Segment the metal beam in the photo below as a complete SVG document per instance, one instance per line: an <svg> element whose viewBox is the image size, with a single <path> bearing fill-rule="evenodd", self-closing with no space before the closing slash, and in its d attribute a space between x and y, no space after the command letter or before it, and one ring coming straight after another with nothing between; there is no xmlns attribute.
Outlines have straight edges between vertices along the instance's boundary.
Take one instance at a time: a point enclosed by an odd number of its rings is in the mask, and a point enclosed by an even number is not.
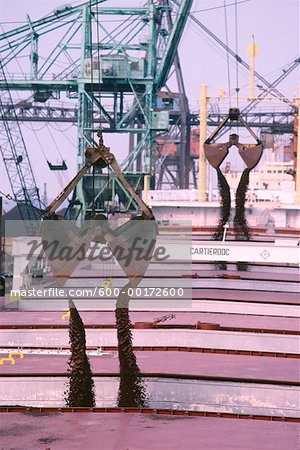
<svg viewBox="0 0 300 450"><path fill-rule="evenodd" d="M36 105L30 102L22 101L14 105L10 103L3 104L3 119L9 122L16 121L13 107L15 109L19 122L40 122L77 123L78 117L78 109L75 107L42 106ZM286 111L268 112L249 112L243 116L246 122L254 128L265 128L275 132L276 128L281 133L293 133L294 129L294 121L295 114L291 111ZM128 127L134 118L138 115L139 121L143 119L141 113L137 110L137 106L133 107L129 110L123 111L123 116L119 118L120 122L122 118L122 126L123 132L128 131ZM224 112L208 114L207 126L218 126L224 119L228 113ZM199 126L199 113L190 113L187 120L187 125L192 126ZM112 124L113 110L106 110L101 119L104 124ZM180 114L179 112L170 111L170 126L177 124ZM99 123L100 118L99 111L94 110L93 119L94 123ZM136 127L133 132L138 133L146 130L141 127ZM117 123L117 127L121 128L120 123ZM107 131L112 132L112 130L107 129ZM234 126L240 126L239 123ZM110 128L114 129L114 125Z"/></svg>
<svg viewBox="0 0 300 450"><path fill-rule="evenodd" d="M155 83L158 90L165 84L167 77L175 57L181 37L183 33L185 25L187 21L193 1L191 0L183 0L180 4L170 35L168 39L167 46L164 53L157 72L155 79Z"/></svg>
<svg viewBox="0 0 300 450"><path fill-rule="evenodd" d="M220 45L224 49L239 63L249 70L250 68L249 64L245 61L237 54L231 49L219 38L192 14L189 14L190 19L194 22ZM256 71L254 71L255 76L271 91L271 90L279 97L283 98L286 103L293 107L294 105L292 101L287 98L262 76ZM177 0L172 0L178 7L181 3Z"/></svg>
<svg viewBox="0 0 300 450"><path fill-rule="evenodd" d="M105 2L107 0L90 0L76 6L68 8L63 11L59 13L53 13L41 19L34 21L23 26L1 34L0 37L0 42L3 40L7 40L19 34L28 32L28 36L30 36L32 27L37 33L40 27L50 24L54 22L61 22L62 19L70 16L76 13L81 12L83 5L89 5L93 6L97 4Z"/></svg>
<svg viewBox="0 0 300 450"><path fill-rule="evenodd" d="M272 87L273 88L274 88L282 81L298 66L300 62L300 58L298 58L293 61L293 63L289 65L287 69L283 69L283 73L275 80L271 83ZM255 99L250 102L242 111L243 114L248 112L257 106L260 102L260 100L267 96L270 93L271 89L267 89L258 95L258 99Z"/></svg>

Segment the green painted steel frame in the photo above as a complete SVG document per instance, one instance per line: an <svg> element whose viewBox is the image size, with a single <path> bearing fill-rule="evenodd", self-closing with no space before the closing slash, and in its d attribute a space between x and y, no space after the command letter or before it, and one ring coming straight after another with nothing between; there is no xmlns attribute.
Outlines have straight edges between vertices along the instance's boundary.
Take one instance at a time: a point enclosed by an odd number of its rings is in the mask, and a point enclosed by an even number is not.
<svg viewBox="0 0 300 450"><path fill-rule="evenodd" d="M164 85L171 68L182 33L192 5L192 0L183 0L177 10L172 29L166 40L164 52L157 68L157 52L159 40L158 18L168 10L169 5L165 6L163 1L147 0L144 7L114 8L99 6L107 0L91 0L74 7L66 6L39 20L32 22L28 16L28 24L0 35L0 52L3 56L3 65L7 66L22 53L25 48L30 47L30 75L15 79L8 79L8 87L12 90L43 92L55 92L58 98L62 91L69 96L78 98L78 151L77 155L78 169L82 166L84 159L84 151L87 146L96 145L92 135L98 130L94 128L93 111L97 108L106 121L100 127L106 132L122 133L129 132L141 133L143 137L121 165L125 172L129 168L135 172L134 161L142 157L142 167L138 170L154 176L156 151L155 144L156 131L151 128L151 115L156 106L156 93ZM128 73L120 79L103 77L99 83L101 94L85 76L85 65L92 53L94 59L101 50L100 59L103 55L122 55L129 66L131 57L130 52L145 61L145 72L143 77L132 79ZM41 39L48 33L59 30L63 33L57 43L53 45L43 64L39 66L39 52ZM51 79L50 73L62 54L71 62L69 67L62 70ZM112 15L125 17L124 21L111 30L99 18ZM101 103L102 95L109 96L114 104L114 115L107 111ZM83 205L83 216L87 207L81 183L77 186L76 194ZM146 30L148 36L146 42L135 41L141 30ZM124 113L123 108L124 97L132 99L132 105ZM126 29L133 17L138 26L132 27L124 34L119 30ZM101 42L95 42L95 26L101 31ZM80 46L75 40L81 30L82 40ZM71 52L76 50L81 53L75 57ZM0 90L4 88L4 83L0 79ZM73 70L76 74L76 79L70 76ZM135 120L139 116L144 120Z"/></svg>

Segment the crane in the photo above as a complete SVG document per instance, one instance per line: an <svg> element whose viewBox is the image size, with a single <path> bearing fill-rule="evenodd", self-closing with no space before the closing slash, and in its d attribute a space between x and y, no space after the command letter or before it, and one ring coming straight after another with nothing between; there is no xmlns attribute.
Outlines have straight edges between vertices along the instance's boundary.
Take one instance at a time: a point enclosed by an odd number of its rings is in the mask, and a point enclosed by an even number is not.
<svg viewBox="0 0 300 450"><path fill-rule="evenodd" d="M29 93L31 99L22 101L17 106L19 120L31 122L42 121L61 123L65 122L76 123L78 128L77 153L77 168L81 168L84 163L84 148L96 144L94 136L99 128L105 133L129 135L129 155L118 160L126 178L137 191L142 191L144 174L150 175L150 186L154 186L169 169L168 158L172 167L172 184L177 188L187 188L189 184L190 142L190 127L198 124L198 113L190 114L183 83L178 53L178 46L188 19L193 21L212 38L241 65L249 69L249 65L197 19L191 12L192 1L164 0L148 0L143 7L108 7L108 0L90 0L76 6L64 5L41 19L32 21L28 15L28 24L13 29L0 35L0 51L4 59L3 63L8 70L16 59L30 52L30 64L25 73L19 77L6 76L10 92ZM288 119L294 112L292 102L278 90L278 84L300 63L296 59L276 81L270 82L256 72L256 76L266 88L260 95L264 96L268 93L282 98L292 111L278 113L250 113L255 103L250 103L246 111L241 111L253 127L263 127L277 130L277 116L283 132L293 129ZM112 203L116 192L122 199L122 212L131 212L134 204L125 192L112 172L109 178L100 169L96 175L99 191L96 208L101 212L110 199ZM71 203L83 216L91 212L92 176L88 172L77 187ZM177 149L177 155L158 154L157 136L168 136ZM172 93L168 87L168 79L174 72L177 78L178 93L174 94L174 104L179 97L179 106L176 111L166 104ZM225 114L209 113L209 125L217 126L224 118ZM14 116L10 107L13 101L3 104L6 121L14 121ZM63 97L73 102L73 107L57 103ZM0 90L8 88L0 79ZM162 93L166 95L166 100L160 97ZM55 32L55 39L50 38ZM47 39L47 46L42 45Z"/></svg>
<svg viewBox="0 0 300 450"><path fill-rule="evenodd" d="M0 149L12 191L14 195L14 199L17 203L22 220L24 220L28 230L31 234L35 230L36 226L36 221L41 217L40 212L43 206L40 197L39 192L30 161L28 153L16 112L14 108L11 94L8 85L2 61L0 61L0 72L2 81L7 90L2 89L2 94L0 98L0 111L2 119L0 123ZM2 98L5 96L13 107L11 112L14 117L14 121L9 123L5 116L5 111Z"/></svg>
<svg viewBox="0 0 300 450"><path fill-rule="evenodd" d="M84 151L86 147L96 145L94 137L99 127L103 133L125 134L139 134L139 139L120 165L129 183L140 191L143 185L144 174L149 174L152 186L155 178L156 146L155 140L157 133L169 130L169 111L157 108L157 94L164 86L173 65L177 50L192 4L192 0L183 0L177 8L172 2L172 22L166 33L162 18L170 13L171 2L148 0L144 7L107 7L104 0L90 0L76 6L61 7L40 20L33 21L28 16L28 24L4 33L0 36L0 51L5 57L5 65L9 68L12 61L30 49L30 66L27 73L16 79L8 78L8 86L11 90L33 94L33 102L47 104L64 96L76 101L78 106L77 124L78 128L77 157L78 170L84 165ZM112 172L109 178L99 170L95 176L100 189L96 208L102 212L108 199L112 201L116 192L122 197L123 212L130 211L134 202L125 192ZM91 212L91 174L87 173L76 187L72 202L83 218ZM0 90L5 88L5 84L0 79ZM51 39L51 32L55 32L55 39ZM42 45L47 38L47 47ZM95 112L99 120L96 125ZM106 104L112 105L110 110Z"/></svg>

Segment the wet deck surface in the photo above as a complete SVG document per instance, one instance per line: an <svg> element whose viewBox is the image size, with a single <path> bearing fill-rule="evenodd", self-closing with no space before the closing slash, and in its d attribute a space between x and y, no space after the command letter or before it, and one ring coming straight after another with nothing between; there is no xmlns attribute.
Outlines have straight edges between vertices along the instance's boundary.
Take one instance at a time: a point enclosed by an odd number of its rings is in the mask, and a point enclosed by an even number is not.
<svg viewBox="0 0 300 450"><path fill-rule="evenodd" d="M179 408L175 403L184 383L195 383L197 393L209 392L206 383L219 382L216 394L223 398L223 411L231 411L226 402L240 402L249 395L264 416L262 420L197 417L175 417L171 415L120 413L42 413L0 413L0 448L26 450L36 448L56 450L74 449L137 450L183 449L218 450L299 450L299 423L272 422L268 420L284 406L293 413L281 413L286 418L296 417L300 377L300 360L296 358L299 347L296 337L288 333L299 333L299 319L296 315L300 302L298 289L299 271L294 267L252 265L248 272L237 272L231 263L227 272L215 271L211 264L191 264L187 271L198 277L191 280L194 301L190 303L190 312L175 311L177 302L164 310L155 311L156 301L147 304L149 311L130 311L131 322L150 322L174 311L177 317L159 324L160 330L133 330L136 358L142 374L152 380L164 380L168 395L174 395L170 408ZM66 309L59 311L38 311L4 312L0 314L0 323L2 344L9 339L17 344L26 342L31 346L48 348L68 345L68 332L67 304L63 303L57 307ZM0 365L0 372L5 390L9 384L13 392L25 385L31 382L32 401L36 397L44 381L54 379L63 384L67 370L68 354L28 354L25 349L24 360L17 357L14 365ZM106 307L95 303L95 311L80 311L81 316L87 328L87 343L92 346L105 345L117 348L116 330L98 330L91 327L114 327L115 319L113 302ZM116 350L109 350L107 356L90 356L91 367L101 396L100 384L118 383L119 363ZM68 286L92 285L108 275L95 266L77 268L68 282ZM155 266L149 274L164 283L163 277L174 277L180 282L180 267L162 271ZM196 326L197 322L218 324L223 330L204 331L187 329ZM112 286L123 286L125 281L120 272L116 271ZM220 349L241 349L245 354L220 354ZM217 353L198 353L189 351L193 346ZM50 404L53 400L47 387L44 401ZM44 330L17 330L26 327L44 327ZM257 354L269 351L269 357L251 355L255 350ZM228 394L226 385L234 385L235 390ZM63 404L62 396L59 390L57 404ZM176 326L187 327L180 330L166 330ZM78 302L79 310L85 307L83 300ZM179 380L178 391L174 391L175 381ZM64 327L64 330L55 330L50 327ZM239 392L239 383L246 383ZM31 404L26 397L23 404ZM204 304L207 312L200 311ZM26 299L21 304L26 307ZM187 345L183 350L179 345ZM9 355L2 353L0 358Z"/></svg>
<svg viewBox="0 0 300 450"><path fill-rule="evenodd" d="M245 352L250 355L254 353L262 354L266 353L271 356L282 355L288 355L295 358L299 356L299 337L295 335L267 333L257 333L241 331L182 329L133 329L132 334L132 343L136 350L140 348L145 348L161 350L176 349L187 351L194 349L201 351L205 349L209 352ZM0 330L0 347L31 348L67 348L69 344L69 334L67 329L26 329ZM116 348L118 344L116 329L100 329L87 328L86 333L86 343L88 347L94 347Z"/></svg>
<svg viewBox="0 0 300 450"><path fill-rule="evenodd" d="M300 297L299 292L292 293L278 292L270 292L266 291L260 292L254 290L250 291L251 290L215 289L204 289L195 288L193 291L193 299L211 299L230 300L239 301L271 303L291 304L300 305ZM253 285L253 289L256 287Z"/></svg>
<svg viewBox="0 0 300 450"><path fill-rule="evenodd" d="M272 317L253 315L232 314L218 313L182 312L175 312L175 317L159 324L159 326L164 327L178 325L187 326L196 325L198 321L206 323L216 323L223 327L227 327L263 330L293 331L300 332L300 323L298 318L284 317ZM31 312L4 312L0 314L0 328L4 328L23 327L27 326L36 327L43 326L47 327L56 326L68 326L68 318L65 316L66 312ZM86 326L115 326L115 315L113 311L102 311L88 312L84 311L80 313L83 321ZM170 312L164 311L157 312L151 311L139 312L131 311L130 318L133 325L136 322L152 322L159 318L170 314Z"/></svg>
<svg viewBox="0 0 300 450"><path fill-rule="evenodd" d="M6 450L10 449L19 450L47 449L56 450L80 450L84 449L93 450L103 449L108 450L224 450L299 450L299 423L270 422L254 420L200 417L183 417L167 415L132 413L51 413L1 413L0 435L1 439L1 447Z"/></svg>
<svg viewBox="0 0 300 450"><path fill-rule="evenodd" d="M217 272L212 270L202 270L201 267L196 267L193 263L193 274L197 275L198 278L213 278L225 276L229 277L234 276L239 276L241 280L253 280L281 282L283 281L285 282L298 283L300 278L299 271L295 270L294 273L276 272L278 271L272 272L254 271L254 270L243 272L238 272L231 270L225 271L221 271Z"/></svg>
<svg viewBox="0 0 300 450"><path fill-rule="evenodd" d="M275 358L255 356L208 354L169 351L166 358L166 353L162 351L136 351L137 362L142 373L146 375L171 375L175 377L187 376L193 378L204 377L259 381L282 382L293 384L300 383L300 359ZM47 355L43 354L37 355L24 354L24 359L20 359L16 356L14 365L6 364L0 366L0 378L7 375L37 374L44 375L54 374L63 375L67 373L67 367L68 355ZM119 375L119 363L116 352L109 352L109 355L89 357L92 369L94 375ZM4 353L0 353L0 357L8 357Z"/></svg>
<svg viewBox="0 0 300 450"><path fill-rule="evenodd" d="M257 268L251 270L238 272L235 270L228 270L224 271L220 270L209 270L200 264L194 263L190 267L189 274L200 279L208 279L229 278L233 276L237 276L242 280L248 280L271 281L279 283L281 282L298 283L300 278L298 270L291 268L289 272L275 268L274 271L270 270L262 270L258 271ZM175 276L182 277L182 267L179 269L175 268L171 269L164 267L164 271L159 270L154 267L147 271L145 278L152 277L165 278L170 276L174 277ZM101 273L101 267L98 269L90 269L82 268L80 271L76 269L69 279L88 278L98 278L101 276L107 276L107 271ZM118 279L126 279L124 275L123 276L120 270L114 268L112 272L113 278L118 277Z"/></svg>

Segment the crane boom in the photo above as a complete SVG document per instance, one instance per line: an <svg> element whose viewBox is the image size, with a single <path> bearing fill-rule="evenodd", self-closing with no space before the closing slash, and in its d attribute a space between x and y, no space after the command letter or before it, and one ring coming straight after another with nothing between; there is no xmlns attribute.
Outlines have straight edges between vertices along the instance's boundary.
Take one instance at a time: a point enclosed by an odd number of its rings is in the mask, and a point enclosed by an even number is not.
<svg viewBox="0 0 300 450"><path fill-rule="evenodd" d="M170 36L162 59L159 66L156 76L155 81L158 89L160 89L165 83L170 69L173 63L175 56L177 52L178 46L186 24L192 5L193 1L191 0L185 0L180 3L178 12L174 21Z"/></svg>

